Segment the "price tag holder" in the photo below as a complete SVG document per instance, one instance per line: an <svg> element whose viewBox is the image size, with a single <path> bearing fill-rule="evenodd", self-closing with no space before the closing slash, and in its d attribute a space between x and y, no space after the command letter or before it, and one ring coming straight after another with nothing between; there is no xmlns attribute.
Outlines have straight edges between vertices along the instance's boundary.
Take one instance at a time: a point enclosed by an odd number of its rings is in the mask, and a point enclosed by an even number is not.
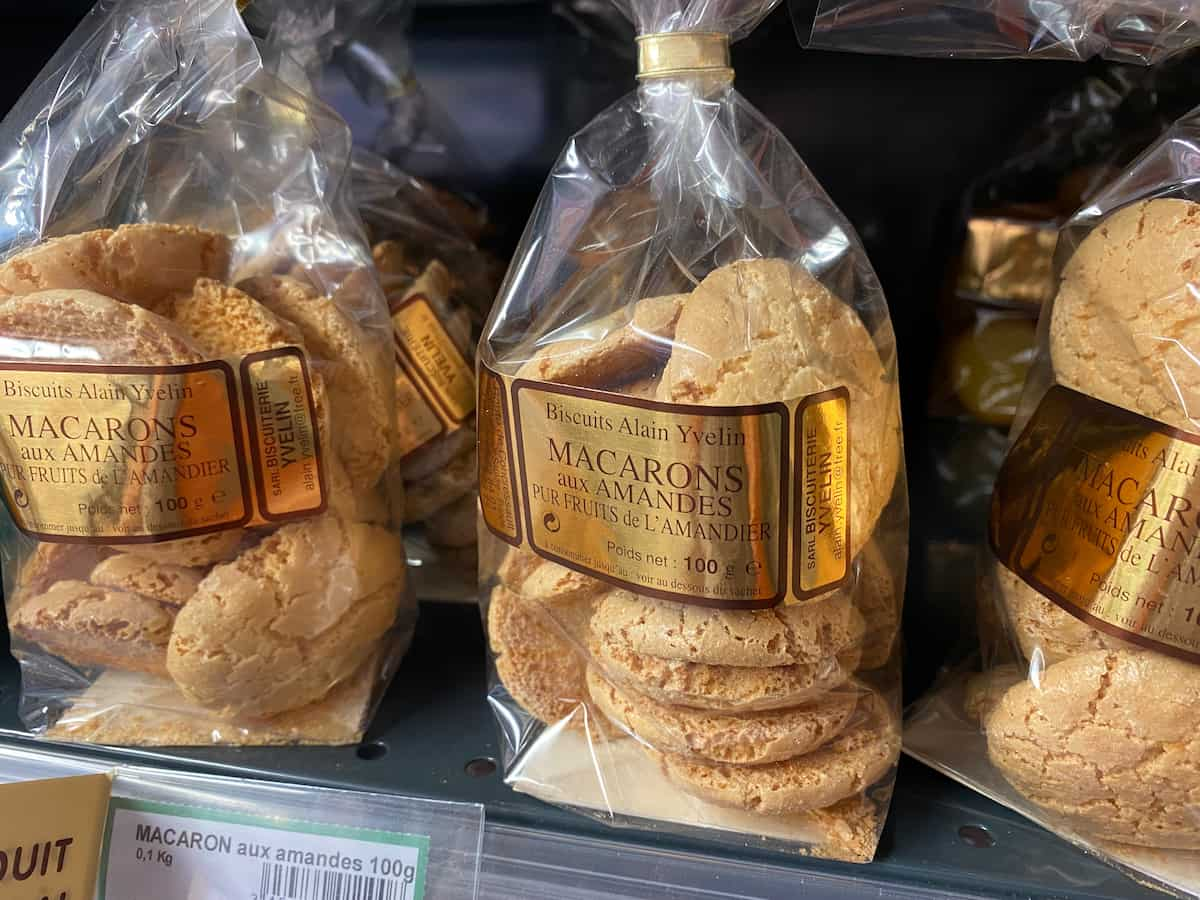
<svg viewBox="0 0 1200 900"><path fill-rule="evenodd" d="M106 773L14 782L0 784L0 876L0 900L89 900L93 895L104 820L110 797L111 779Z"/></svg>
<svg viewBox="0 0 1200 900"><path fill-rule="evenodd" d="M293 820L267 818L172 804L113 798L106 835L107 852L100 878L99 900L163 900L168 897L195 900L423 900L430 849L429 836Z"/></svg>

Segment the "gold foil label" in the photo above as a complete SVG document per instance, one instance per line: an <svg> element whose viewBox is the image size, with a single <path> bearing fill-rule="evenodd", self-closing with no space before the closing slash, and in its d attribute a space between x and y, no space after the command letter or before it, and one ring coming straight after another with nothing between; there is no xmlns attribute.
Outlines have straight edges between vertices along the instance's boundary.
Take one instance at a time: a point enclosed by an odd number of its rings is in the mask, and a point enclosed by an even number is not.
<svg viewBox="0 0 1200 900"><path fill-rule="evenodd" d="M423 294L414 294L395 304L391 312L398 365L408 382L420 397L421 403L412 402L401 410L402 417L409 413L414 417L411 424L400 426L405 437L400 446L402 455L442 432L456 430L475 412L476 390L472 369L450 336L428 299ZM432 433L430 415L438 419L438 430ZM411 443L420 435L429 435L417 443Z"/></svg>
<svg viewBox="0 0 1200 900"><path fill-rule="evenodd" d="M321 469L317 414L306 364L302 352L292 347L249 355L241 363L242 383L248 428L250 456L253 463L260 516L267 521L273 522L319 513L326 505Z"/></svg>
<svg viewBox="0 0 1200 900"><path fill-rule="evenodd" d="M8 813L0 818L0 900L90 900L94 895L105 823L111 790L111 779L106 773L0 784L0 808Z"/></svg>
<svg viewBox="0 0 1200 900"><path fill-rule="evenodd" d="M999 218L980 217L969 220L957 281L957 292L977 299L1003 301L1013 301L1040 306L1052 297L1057 287L1052 264L1057 241L1058 227L1054 222L1033 222Z"/></svg>
<svg viewBox="0 0 1200 900"><path fill-rule="evenodd" d="M398 452L401 458L444 432L444 427L439 417L430 406L403 369L397 367L396 378L397 429L396 444Z"/></svg>
<svg viewBox="0 0 1200 900"><path fill-rule="evenodd" d="M234 372L228 364L218 361L191 365L163 367L85 366L58 367L0 362L0 475L7 504L17 526L40 539L103 540L116 543L193 535L247 524L252 514Z"/></svg>
<svg viewBox="0 0 1200 900"><path fill-rule="evenodd" d="M801 599L824 593L845 581L850 574L849 459L849 394L847 389L839 388L808 397L799 405L795 418L795 469L794 502L795 532L794 593Z"/></svg>
<svg viewBox="0 0 1200 900"><path fill-rule="evenodd" d="M478 451L480 503L485 524L498 538L517 546L521 539L521 527L517 512L515 471L513 465L512 439L504 383L498 374L481 365L479 370L477 427L479 444Z"/></svg>
<svg viewBox="0 0 1200 900"><path fill-rule="evenodd" d="M730 407L704 407L662 403L555 384L516 380L512 387L517 456L525 526L531 548L541 556L637 593L712 606L757 608L777 605L786 595L788 408L782 404Z"/></svg>
<svg viewBox="0 0 1200 900"><path fill-rule="evenodd" d="M1200 560L1200 438L1058 385L1050 389L1010 451L996 483L991 514L990 541L1000 561L1055 604L1101 631L1194 662L1200 662Z"/></svg>

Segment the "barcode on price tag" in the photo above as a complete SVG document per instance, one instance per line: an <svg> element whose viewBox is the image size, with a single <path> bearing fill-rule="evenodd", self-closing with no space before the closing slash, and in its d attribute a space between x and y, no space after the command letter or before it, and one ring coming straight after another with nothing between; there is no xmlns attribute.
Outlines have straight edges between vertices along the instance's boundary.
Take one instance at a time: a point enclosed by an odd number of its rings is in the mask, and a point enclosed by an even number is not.
<svg viewBox="0 0 1200 900"><path fill-rule="evenodd" d="M423 900L430 841L427 836L363 829L288 819L272 819L179 805L114 798L110 808L98 897L102 900Z"/></svg>

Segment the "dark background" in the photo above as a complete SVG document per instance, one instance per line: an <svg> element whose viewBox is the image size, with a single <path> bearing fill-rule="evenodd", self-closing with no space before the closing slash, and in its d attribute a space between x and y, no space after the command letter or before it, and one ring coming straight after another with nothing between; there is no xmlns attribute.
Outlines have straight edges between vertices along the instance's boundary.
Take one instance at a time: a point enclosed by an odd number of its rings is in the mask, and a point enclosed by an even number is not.
<svg viewBox="0 0 1200 900"><path fill-rule="evenodd" d="M963 628L957 609L971 606L970 592L939 594L927 585L928 546L939 538L975 534L984 523L953 521L936 501L925 407L936 342L935 303L959 232L963 194L971 180L1003 157L1025 129L1039 118L1051 97L1095 69L1089 63L899 59L801 50L786 9L780 8L732 51L739 90L782 130L861 235L884 286L898 337L910 488L914 518L906 624L908 648L906 695L924 688ZM606 17L607 6L597 0L592 14L575 7L574 22L546 2L419 5L412 14L411 45L418 78L433 101L464 136L468 150L441 175L445 183L471 191L488 205L496 230L490 241L502 253L514 247L547 171L570 134L634 86L634 60L623 26ZM0 85L0 109L7 110L90 6L87 0L45 0L3 13L0 43L5 65ZM403 34L404 16L387 18L379 29ZM616 35L616 40L592 40L581 35L580 20L590 31Z"/></svg>

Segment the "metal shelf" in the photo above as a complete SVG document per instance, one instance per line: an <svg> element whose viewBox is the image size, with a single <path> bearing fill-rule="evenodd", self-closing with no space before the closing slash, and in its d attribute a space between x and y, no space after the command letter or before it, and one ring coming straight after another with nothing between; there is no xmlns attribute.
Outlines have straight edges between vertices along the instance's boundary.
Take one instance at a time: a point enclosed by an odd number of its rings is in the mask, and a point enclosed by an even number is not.
<svg viewBox="0 0 1200 900"><path fill-rule="evenodd" d="M484 695L483 633L476 608L463 604L426 603L414 645L397 676L364 743L356 748L207 748L156 750L121 750L61 745L71 756L432 798L484 803L488 811L481 897L689 897L923 897L986 898L1088 897L1109 900L1159 896L998 805L907 759L902 764L892 809L876 863L867 867L809 859L757 848L752 840L719 843L656 832L621 831L513 792L479 760L494 759L498 752L496 733ZM16 721L17 669L8 656L0 672L0 742L34 745Z"/></svg>

